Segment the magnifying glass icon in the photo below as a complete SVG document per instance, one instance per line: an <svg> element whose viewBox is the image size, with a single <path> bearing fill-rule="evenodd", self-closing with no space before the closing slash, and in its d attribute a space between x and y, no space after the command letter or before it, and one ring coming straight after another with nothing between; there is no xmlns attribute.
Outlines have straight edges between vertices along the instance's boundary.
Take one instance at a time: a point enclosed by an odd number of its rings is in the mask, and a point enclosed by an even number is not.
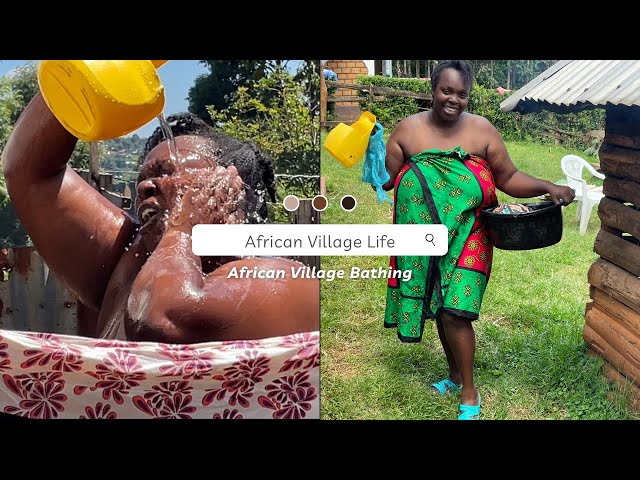
<svg viewBox="0 0 640 480"><path fill-rule="evenodd" d="M425 240L430 243L435 247L434 236L433 234L428 234L426 235L425 236Z"/></svg>

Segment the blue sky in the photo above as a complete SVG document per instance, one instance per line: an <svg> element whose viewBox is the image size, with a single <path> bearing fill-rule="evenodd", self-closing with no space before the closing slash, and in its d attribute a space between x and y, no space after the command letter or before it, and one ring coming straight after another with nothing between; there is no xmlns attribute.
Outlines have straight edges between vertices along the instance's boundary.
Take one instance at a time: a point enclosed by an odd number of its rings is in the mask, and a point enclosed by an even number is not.
<svg viewBox="0 0 640 480"><path fill-rule="evenodd" d="M166 100L165 109L165 115L187 111L188 104L187 97L189 88L193 86L195 78L200 75L208 73L208 69L196 60L172 60L160 67L158 73L165 88L165 96ZM0 76L3 76L18 66L27 62L27 60L0 60ZM143 137L147 137L159 126L159 122L155 119L132 134L136 133Z"/></svg>

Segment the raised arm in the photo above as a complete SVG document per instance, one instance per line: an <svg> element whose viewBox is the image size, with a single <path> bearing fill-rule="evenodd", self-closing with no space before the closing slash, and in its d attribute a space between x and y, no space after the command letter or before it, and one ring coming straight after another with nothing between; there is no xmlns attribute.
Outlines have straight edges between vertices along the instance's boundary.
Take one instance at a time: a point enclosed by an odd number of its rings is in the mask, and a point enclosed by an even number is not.
<svg viewBox="0 0 640 480"><path fill-rule="evenodd" d="M560 202L561 197L565 204L570 204L576 194L571 188L554 184L550 182L530 176L517 169L509 155L501 135L487 119L480 118L481 128L487 136L488 140L486 159L489 163L498 189L515 198L528 198L548 193L556 204Z"/></svg>
<svg viewBox="0 0 640 480"><path fill-rule="evenodd" d="M2 155L3 169L10 197L17 214L39 253L54 273L90 307L99 309L108 281L115 266L134 232L135 225L130 217L103 197L72 170L67 163L78 140L65 130L48 108L41 95L37 94L26 108L16 124Z"/></svg>

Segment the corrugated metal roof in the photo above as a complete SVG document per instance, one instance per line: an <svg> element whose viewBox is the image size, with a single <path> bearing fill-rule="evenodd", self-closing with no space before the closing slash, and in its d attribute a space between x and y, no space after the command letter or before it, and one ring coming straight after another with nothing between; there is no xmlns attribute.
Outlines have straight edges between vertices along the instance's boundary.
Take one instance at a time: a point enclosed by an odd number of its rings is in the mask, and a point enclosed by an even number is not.
<svg viewBox="0 0 640 480"><path fill-rule="evenodd" d="M631 106L640 106L640 60L565 60L558 62L502 102L500 106L503 111L514 111L526 113L542 110L549 110L561 113L573 112L591 108L604 107L608 104Z"/></svg>

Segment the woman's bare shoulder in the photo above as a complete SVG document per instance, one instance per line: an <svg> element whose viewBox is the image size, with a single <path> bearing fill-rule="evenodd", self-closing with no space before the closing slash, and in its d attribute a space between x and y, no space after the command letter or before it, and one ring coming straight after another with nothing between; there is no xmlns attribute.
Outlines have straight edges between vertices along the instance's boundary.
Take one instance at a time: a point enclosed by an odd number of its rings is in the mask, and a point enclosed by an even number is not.
<svg viewBox="0 0 640 480"><path fill-rule="evenodd" d="M491 122L487 119L485 117L467 112L465 112L466 118L469 125L474 128L480 128L488 130L495 130L495 128Z"/></svg>
<svg viewBox="0 0 640 480"><path fill-rule="evenodd" d="M402 119L395 127L409 127L414 126L420 124L424 124L425 120L425 112L418 112Z"/></svg>

